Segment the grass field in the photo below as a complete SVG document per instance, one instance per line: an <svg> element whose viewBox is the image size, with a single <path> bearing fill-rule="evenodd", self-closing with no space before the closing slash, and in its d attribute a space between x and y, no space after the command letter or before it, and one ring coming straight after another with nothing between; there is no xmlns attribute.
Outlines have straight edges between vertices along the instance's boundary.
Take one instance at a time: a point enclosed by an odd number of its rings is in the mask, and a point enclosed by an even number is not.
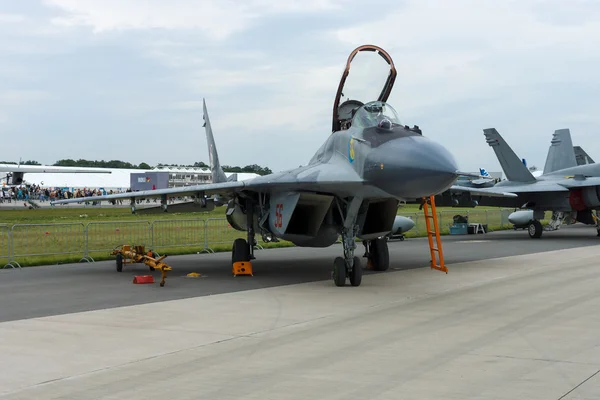
<svg viewBox="0 0 600 400"><path fill-rule="evenodd" d="M144 215L132 214L129 208L65 208L58 207L50 209L46 208L30 210L0 210L0 267L11 258L23 266L77 262L85 256L92 257L95 261L115 258L109 254L115 247L123 244L144 245L162 254L187 254L205 251L229 251L234 238L245 237L245 232L236 231L229 226L225 218L225 207L220 207L210 212L186 213L167 213ZM442 234L447 234L456 214L468 216L470 222L486 223L490 230L509 228L506 218L511 211L492 207L462 208L438 208L439 223ZM418 205L409 204L399 208L398 214L412 218L416 225L406 236L411 237L424 236L426 232L423 212L418 210ZM264 243L256 236L263 248L291 246L290 242Z"/></svg>

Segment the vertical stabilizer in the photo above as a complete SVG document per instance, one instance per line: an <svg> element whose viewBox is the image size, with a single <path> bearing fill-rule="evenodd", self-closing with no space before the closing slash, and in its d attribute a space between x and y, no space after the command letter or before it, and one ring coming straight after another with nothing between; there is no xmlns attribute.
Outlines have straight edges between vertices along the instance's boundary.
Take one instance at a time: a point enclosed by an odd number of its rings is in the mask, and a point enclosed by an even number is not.
<svg viewBox="0 0 600 400"><path fill-rule="evenodd" d="M204 125L206 132L208 148L209 160L210 167L212 176L212 182L215 183L226 182L227 178L225 174L220 165L216 147L208 114L206 104L203 98L203 113Z"/></svg>
<svg viewBox="0 0 600 400"><path fill-rule="evenodd" d="M505 141L495 128L484 129L484 135L489 146L492 147L503 170L504 174L509 181L526 182L533 182L537 180L535 178L523 163L517 156L509 145Z"/></svg>
<svg viewBox="0 0 600 400"><path fill-rule="evenodd" d="M573 149L575 154L575 158L578 166L579 165L592 164L596 162L579 146L574 146Z"/></svg>
<svg viewBox="0 0 600 400"><path fill-rule="evenodd" d="M547 174L559 170L577 166L577 163L569 129L559 129L554 132L548 152L544 169L542 174Z"/></svg>

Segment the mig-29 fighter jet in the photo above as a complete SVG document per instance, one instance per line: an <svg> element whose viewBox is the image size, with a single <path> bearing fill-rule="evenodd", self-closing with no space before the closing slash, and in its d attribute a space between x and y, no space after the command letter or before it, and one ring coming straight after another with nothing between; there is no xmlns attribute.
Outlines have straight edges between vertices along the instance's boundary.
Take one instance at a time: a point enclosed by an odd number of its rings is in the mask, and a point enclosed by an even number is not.
<svg viewBox="0 0 600 400"><path fill-rule="evenodd" d="M356 48L350 55L338 89L333 112L333 131L305 166L244 181L228 181L220 165L205 102L204 117L213 183L179 188L134 192L94 197L94 201L121 199L131 199L133 212L136 199L161 197L161 210L178 209L176 205L167 207L168 196L193 196L198 211L207 210L216 205L227 205L226 217L234 229L247 232L247 239L235 239L232 249L232 264L254 260L255 235L259 232L264 242L286 240L300 247L328 247L336 243L341 235L344 256L334 259L333 278L336 286L344 286L348 277L352 286L360 286L362 277L361 259L355 255L356 239L361 239L367 248L366 257L374 270L383 271L388 269L389 257L386 236L392 231L400 200L425 198L449 189L460 173L452 155L442 146L421 134L418 128L410 128L402 124L395 110L386 102L396 76L396 70L389 55L379 47L369 45ZM344 84L352 60L359 51L377 52L390 65L390 74L377 100L364 103L352 100L339 104ZM514 196L506 193L485 191L486 196ZM58 201L54 204L78 202L74 199ZM463 188L462 190L479 193L481 189Z"/></svg>

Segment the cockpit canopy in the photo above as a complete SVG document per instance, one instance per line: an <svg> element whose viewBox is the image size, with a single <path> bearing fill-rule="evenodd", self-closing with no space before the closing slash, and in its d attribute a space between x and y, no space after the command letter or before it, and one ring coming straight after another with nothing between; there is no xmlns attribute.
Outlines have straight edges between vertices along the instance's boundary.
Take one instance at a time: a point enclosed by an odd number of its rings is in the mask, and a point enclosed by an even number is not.
<svg viewBox="0 0 600 400"><path fill-rule="evenodd" d="M369 128L378 126L384 129L390 129L394 126L402 125L399 117L396 111L387 103L379 101L373 101L365 104L358 108L354 114L351 125L356 128Z"/></svg>

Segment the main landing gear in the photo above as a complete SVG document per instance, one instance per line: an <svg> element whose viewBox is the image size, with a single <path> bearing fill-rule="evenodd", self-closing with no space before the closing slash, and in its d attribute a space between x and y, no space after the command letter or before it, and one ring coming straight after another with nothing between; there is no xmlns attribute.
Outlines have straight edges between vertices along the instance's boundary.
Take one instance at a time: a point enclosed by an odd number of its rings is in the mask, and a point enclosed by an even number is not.
<svg viewBox="0 0 600 400"><path fill-rule="evenodd" d="M364 255L367 259L367 268L377 271L384 271L388 270L389 266L389 253L387 241L386 237L363 242L366 250Z"/></svg>
<svg viewBox="0 0 600 400"><path fill-rule="evenodd" d="M343 226L341 234L344 256L335 258L333 265L333 280L335 285L339 287L344 286L348 277L351 286L360 286L362 279L362 267L360 257L353 255L356 248L356 238L358 233L359 227L356 223L360 208L362 204L362 198L356 197L347 202L343 201L345 206L343 210L338 201L337 203L338 209L343 221Z"/></svg>
<svg viewBox="0 0 600 400"><path fill-rule="evenodd" d="M239 238L234 241L232 248L232 273L234 277L240 275L248 275L253 276L253 273L251 260L255 259L254 254L254 247L256 244L253 220L254 222L254 210L253 205L250 199L246 200L247 232L247 240Z"/></svg>
<svg viewBox="0 0 600 400"><path fill-rule="evenodd" d="M351 233L345 230L342 234L342 242L344 250L344 257L338 257L334 260L333 271L333 278L335 285L339 287L344 286L346 282L346 278L349 278L351 286L359 286L362 281L362 269L360 257L354 255L354 251L356 247L355 234L354 228Z"/></svg>
<svg viewBox="0 0 600 400"><path fill-rule="evenodd" d="M540 238L542 235L543 231L543 227L540 221L536 220L533 220L529 223L528 228L528 232L530 237L533 238Z"/></svg>

